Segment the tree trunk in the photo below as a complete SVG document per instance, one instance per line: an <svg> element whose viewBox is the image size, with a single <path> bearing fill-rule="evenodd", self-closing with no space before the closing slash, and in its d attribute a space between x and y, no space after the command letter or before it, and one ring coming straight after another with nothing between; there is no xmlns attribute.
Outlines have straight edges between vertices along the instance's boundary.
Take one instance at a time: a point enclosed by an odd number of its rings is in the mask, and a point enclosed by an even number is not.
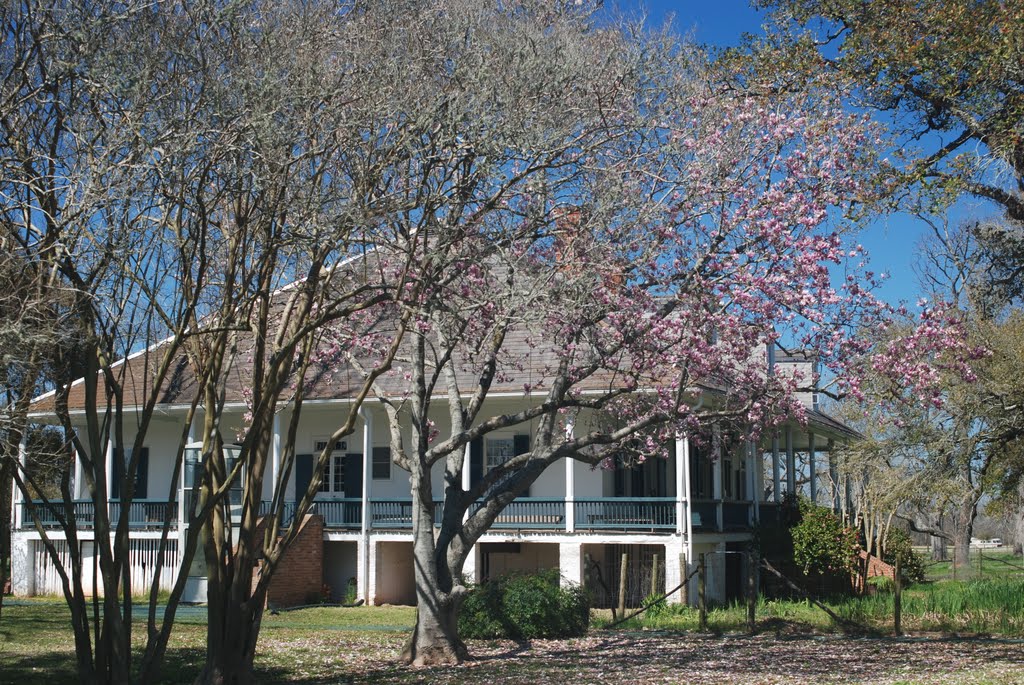
<svg viewBox="0 0 1024 685"><path fill-rule="evenodd" d="M12 515L13 479L11 471L13 467L13 461L10 456L0 453L0 619L2 619L2 613L5 589L9 579L7 570L11 562L11 537Z"/></svg>
<svg viewBox="0 0 1024 685"><path fill-rule="evenodd" d="M206 657L204 667L194 682L198 685L248 685L255 682L253 667L266 593L253 594L254 570L251 557L244 553L242 539L234 546L224 524L229 514L227 507L218 506L204 524L201 535L207 568L207 599L208 613ZM221 560L230 553L231 560L229 564Z"/></svg>
<svg viewBox="0 0 1024 685"><path fill-rule="evenodd" d="M973 532L973 525L976 513L976 501L972 498L971 502L965 502L961 507L955 522L953 544L955 548L955 564L958 570L970 570L970 543Z"/></svg>
<svg viewBox="0 0 1024 685"><path fill-rule="evenodd" d="M448 567L447 545L440 546L435 542L433 521L434 515L429 476L421 479L414 475L412 480L420 482L412 487L414 540L413 547L417 604L417 620L413 631L401 654L401 661L415 667L458 664L468 658L468 650L458 634L458 614L467 591L465 587L454 582L458 575ZM438 541L451 539L442 532Z"/></svg>
<svg viewBox="0 0 1024 685"><path fill-rule="evenodd" d="M1020 556L1024 555L1024 477L1022 477L1018 485L1017 494L1017 508L1014 514L1013 533L1014 537L1013 542L1013 552L1016 556Z"/></svg>
<svg viewBox="0 0 1024 685"><path fill-rule="evenodd" d="M463 596L458 595L441 598L439 593L432 593L437 601L425 602L418 586L417 591L418 604L416 625L402 652L401 659L404 663L417 667L441 665L455 665L469 658L468 649L458 635L458 613Z"/></svg>
<svg viewBox="0 0 1024 685"><path fill-rule="evenodd" d="M946 561L948 557L947 552L947 543L946 539L939 536L932 535L930 536L931 556L931 561Z"/></svg>
<svg viewBox="0 0 1024 685"><path fill-rule="evenodd" d="M254 661L263 612L262 599L253 598L240 602L234 600L229 586L209 593L206 661L203 669L194 681L196 685L248 685L255 682Z"/></svg>

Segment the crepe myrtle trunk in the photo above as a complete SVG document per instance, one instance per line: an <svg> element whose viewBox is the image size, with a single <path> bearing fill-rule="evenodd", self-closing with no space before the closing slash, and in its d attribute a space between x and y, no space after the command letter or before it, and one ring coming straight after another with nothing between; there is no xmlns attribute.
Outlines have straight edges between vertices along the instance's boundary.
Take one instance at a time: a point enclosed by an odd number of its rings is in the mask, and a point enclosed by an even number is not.
<svg viewBox="0 0 1024 685"><path fill-rule="evenodd" d="M208 615L206 657L204 667L194 682L198 685L246 685L256 682L253 668L264 605L266 591L259 588L254 594L247 591L253 584L253 569L244 555L236 555L231 564L219 563L218 554L225 544L232 544L224 533L224 521L219 514L214 516L212 524L205 525L203 533L208 577ZM218 541L211 540L210 536L219 536Z"/></svg>
<svg viewBox="0 0 1024 685"><path fill-rule="evenodd" d="M468 658L468 650L458 634L458 614L468 590L461 582L461 574L465 556L458 554L450 556L447 541L451 539L443 530L451 526L443 526L442 534L435 538L434 529L434 506L428 468L424 477L418 477L414 473L411 491L412 495L414 540L413 547L414 574L417 604L417 617L414 629L401 654L401 661L415 667L458 664Z"/></svg>

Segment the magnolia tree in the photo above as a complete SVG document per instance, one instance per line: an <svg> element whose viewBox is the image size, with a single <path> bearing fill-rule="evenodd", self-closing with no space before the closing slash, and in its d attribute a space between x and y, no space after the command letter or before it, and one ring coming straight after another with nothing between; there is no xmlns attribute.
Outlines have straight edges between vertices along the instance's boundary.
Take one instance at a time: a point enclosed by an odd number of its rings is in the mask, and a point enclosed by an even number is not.
<svg viewBox="0 0 1024 685"><path fill-rule="evenodd" d="M834 394L857 392L864 364L889 369L900 386L927 386L936 363L962 369L947 319L934 319L905 337L902 354L890 348L865 361L870 344L852 335L858 325L884 326L889 310L869 294L873 280L860 247L848 243L842 212L852 203L870 201L871 129L862 118L846 113L822 83L784 93L751 83L748 92L722 87L721 76L698 49L598 24L579 9L460 10L453 4L438 22L427 11L424 34L460 50L428 68L429 81L441 84L444 116L395 186L409 195L431 198L421 212L391 216L383 241L423 288L394 311L410 314L407 337L392 370L375 381L376 394L388 414L394 463L410 473L418 617L403 658L414 665L458 662L467 654L457 632L457 614L467 591L462 570L473 545L506 507L549 466L566 457L597 465L624 453L638 461L663 455L669 438L697 433L702 422L731 421L752 436L786 416L803 416L796 390L819 379L768 376L762 350L780 340L815 351L835 376ZM471 453L485 436L510 429L530 435L505 458L476 473ZM524 401L507 410L491 393L517 388ZM398 98L395 108L423 106ZM368 349L350 359L358 367ZM531 108L525 117L514 103Z"/></svg>

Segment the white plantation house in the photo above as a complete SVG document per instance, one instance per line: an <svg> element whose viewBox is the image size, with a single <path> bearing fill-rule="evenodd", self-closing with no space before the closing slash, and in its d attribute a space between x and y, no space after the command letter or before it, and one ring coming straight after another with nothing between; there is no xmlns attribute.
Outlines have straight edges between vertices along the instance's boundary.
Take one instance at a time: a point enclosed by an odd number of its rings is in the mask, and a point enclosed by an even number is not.
<svg viewBox="0 0 1024 685"><path fill-rule="evenodd" d="M550 465L528 492L510 504L476 545L466 564L466 576L477 581L515 570L557 569L564 579L591 587L599 604L610 602L617 585L623 551L630 560L629 603L635 603L650 592L651 567L657 559L659 584L668 590L678 585L686 566L706 554L709 597L721 602L742 592L745 556L727 553L745 550L755 525L776 523L784 495L798 492L837 509L844 493L827 457L832 446L856 434L818 409L815 398L806 394L806 424L789 423L757 443L731 440L712 428L712 437L698 444L682 436L669 448L670 458L655 457L628 469L610 463L599 469L571 459ZM380 405L369 399L363 406L355 432L336 443L311 515L275 576L267 599L272 605L359 599L369 604L414 604L410 476L391 461L388 421ZM178 570L178 550L184 538L185 487L199 451L187 449L176 491L171 491L172 474L190 392L188 376L182 371L153 420L140 461L135 500L130 505L132 571L135 585L151 578L163 526L169 526L161 583L168 587ZM286 512L309 483L314 461L348 403L344 388L327 382L310 386L301 414L294 465L286 494ZM14 516L13 590L20 595L60 593L60 584L26 502L16 496ZM502 460L530 450L530 423L474 441L465 451L464 489ZM119 512L114 450L107 450L110 503L88 502L79 472L73 488L87 589L92 586L88 565L95 557L90 515L98 505ZM512 385L492 389L482 414L504 412L535 399ZM276 420L271 468L275 477L281 468L280 444L289 409L284 407ZM42 527L52 539L63 539L54 515L38 502L34 505ZM226 434L241 426L245 407L241 397L229 398L229 416L237 425L224 427ZM200 568L184 599L204 602ZM50 410L47 395L35 401L35 420L45 421ZM777 368L809 364L799 356L774 358ZM72 417L85 398L71 389ZM436 499L442 496L443 477L433 479ZM447 417L439 411L435 422L443 433ZM276 478L267 478L267 501ZM704 397L714 402L714 390L705 390ZM66 554L66 541L56 546Z"/></svg>

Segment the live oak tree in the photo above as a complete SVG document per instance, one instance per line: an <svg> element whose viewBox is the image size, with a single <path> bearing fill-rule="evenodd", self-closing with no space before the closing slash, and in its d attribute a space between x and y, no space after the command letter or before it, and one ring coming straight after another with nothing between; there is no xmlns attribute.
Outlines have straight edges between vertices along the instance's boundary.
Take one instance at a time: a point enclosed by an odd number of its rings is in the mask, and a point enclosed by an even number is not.
<svg viewBox="0 0 1024 685"><path fill-rule="evenodd" d="M996 221L979 222L975 228L991 262L997 283L1019 297L1024 269L1024 5L1014 0L883 0L871 3L854 0L771 0L763 4L772 9L789 45L799 45L805 56L794 61L803 69L823 71L851 81L853 103L877 109L891 126L899 152L894 155L896 191L911 188L925 191L931 200L947 205L958 196L968 195L988 202L1003 213Z"/></svg>

